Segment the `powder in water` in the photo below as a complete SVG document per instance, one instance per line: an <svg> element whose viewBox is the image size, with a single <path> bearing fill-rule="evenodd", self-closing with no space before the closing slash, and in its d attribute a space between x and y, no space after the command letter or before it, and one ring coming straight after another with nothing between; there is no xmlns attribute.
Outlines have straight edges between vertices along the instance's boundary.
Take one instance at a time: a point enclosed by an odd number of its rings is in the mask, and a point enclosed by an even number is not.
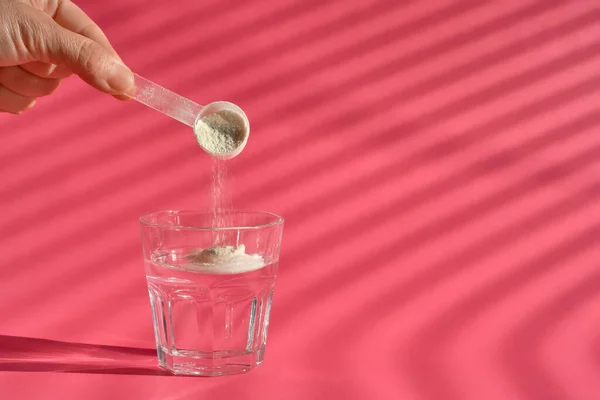
<svg viewBox="0 0 600 400"><path fill-rule="evenodd" d="M237 247L231 246L225 246L213 247L202 250L198 249L197 252L185 257L191 262L182 266L187 270L200 273L221 274L227 274L240 273L259 269L265 266L265 262L261 256L257 254L246 254L244 244Z"/></svg>
<svg viewBox="0 0 600 400"><path fill-rule="evenodd" d="M248 128L242 116L235 112L228 110L223 110L208 115L198 120L194 128L195 135L198 142L205 150L212 154L218 155L232 153L242 145L248 134Z"/></svg>
<svg viewBox="0 0 600 400"><path fill-rule="evenodd" d="M192 259L193 262L207 264L220 264L230 259L231 257L236 256L245 255L245 245L240 245L239 247L229 246L224 246L207 248L196 254L194 256Z"/></svg>

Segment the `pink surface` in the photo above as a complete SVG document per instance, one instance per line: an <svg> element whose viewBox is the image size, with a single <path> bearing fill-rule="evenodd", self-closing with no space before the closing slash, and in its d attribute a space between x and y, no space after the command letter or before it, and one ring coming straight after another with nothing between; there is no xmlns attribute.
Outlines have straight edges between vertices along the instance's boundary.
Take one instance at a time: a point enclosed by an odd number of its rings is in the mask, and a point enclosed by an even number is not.
<svg viewBox="0 0 600 400"><path fill-rule="evenodd" d="M0 235L0 399L479 399L600 399L600 180L600 5L597 1L464 3L377 1L227 1L89 0L78 2L104 29L133 70L203 104L226 99L242 106L253 124L249 145L231 165L235 205L281 213L287 220L265 364L249 375L209 379L166 376L156 366L150 310L142 264L136 217L150 210L207 207L211 162L195 143L190 129L134 102L121 103L72 79L21 117L0 115Z"/></svg>

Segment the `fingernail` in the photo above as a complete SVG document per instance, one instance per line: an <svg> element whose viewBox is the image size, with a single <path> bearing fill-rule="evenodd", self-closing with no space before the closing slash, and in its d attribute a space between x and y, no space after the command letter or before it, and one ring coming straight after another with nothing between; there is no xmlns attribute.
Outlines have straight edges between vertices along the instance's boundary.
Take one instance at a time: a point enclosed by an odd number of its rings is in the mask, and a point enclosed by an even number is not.
<svg viewBox="0 0 600 400"><path fill-rule="evenodd" d="M36 104L37 100L38 99L36 99L25 108L24 111L30 109Z"/></svg>
<svg viewBox="0 0 600 400"><path fill-rule="evenodd" d="M117 61L115 61L114 65L108 78L107 81L108 84L115 93L125 93L129 90L131 90L134 85L134 78L132 73L130 69L123 64Z"/></svg>
<svg viewBox="0 0 600 400"><path fill-rule="evenodd" d="M16 111L16 115L20 115L24 113L26 111L30 109L36 104L37 100L36 98L35 100L34 100L22 110L17 112Z"/></svg>
<svg viewBox="0 0 600 400"><path fill-rule="evenodd" d="M46 75L49 76L56 70L57 66L58 65L53 64L49 64L48 67L48 71L47 69Z"/></svg>

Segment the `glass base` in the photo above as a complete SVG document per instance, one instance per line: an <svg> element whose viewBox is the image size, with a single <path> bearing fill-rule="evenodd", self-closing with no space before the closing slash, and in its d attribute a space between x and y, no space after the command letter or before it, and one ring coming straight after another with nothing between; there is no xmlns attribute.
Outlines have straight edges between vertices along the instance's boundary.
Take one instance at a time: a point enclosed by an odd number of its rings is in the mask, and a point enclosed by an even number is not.
<svg viewBox="0 0 600 400"><path fill-rule="evenodd" d="M247 373L261 364L263 360L264 349L259 349L259 351L253 353L243 352L227 352L223 351L213 352L177 351L171 354L160 345L157 350L159 365L165 369L176 375L209 376L220 376Z"/></svg>

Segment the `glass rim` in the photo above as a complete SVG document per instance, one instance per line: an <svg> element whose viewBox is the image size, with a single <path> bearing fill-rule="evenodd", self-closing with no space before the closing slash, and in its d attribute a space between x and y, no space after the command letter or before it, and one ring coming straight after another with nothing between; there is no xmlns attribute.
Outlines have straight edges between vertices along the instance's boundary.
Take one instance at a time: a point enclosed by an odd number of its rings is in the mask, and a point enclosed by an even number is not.
<svg viewBox="0 0 600 400"><path fill-rule="evenodd" d="M204 214L208 215L212 214L212 211L203 209L185 209L181 210L165 210L146 213L139 217L140 224L147 226L172 229L180 229L200 231L216 231L239 230L249 230L262 229L284 224L284 218L277 214L269 212L257 210L239 209L230 210L232 214L239 213L257 214L262 215L267 215L275 218L275 220L264 224L248 225L221 227L204 227L185 225L178 225L153 222L148 220L148 217L162 214L169 215L196 214Z"/></svg>

